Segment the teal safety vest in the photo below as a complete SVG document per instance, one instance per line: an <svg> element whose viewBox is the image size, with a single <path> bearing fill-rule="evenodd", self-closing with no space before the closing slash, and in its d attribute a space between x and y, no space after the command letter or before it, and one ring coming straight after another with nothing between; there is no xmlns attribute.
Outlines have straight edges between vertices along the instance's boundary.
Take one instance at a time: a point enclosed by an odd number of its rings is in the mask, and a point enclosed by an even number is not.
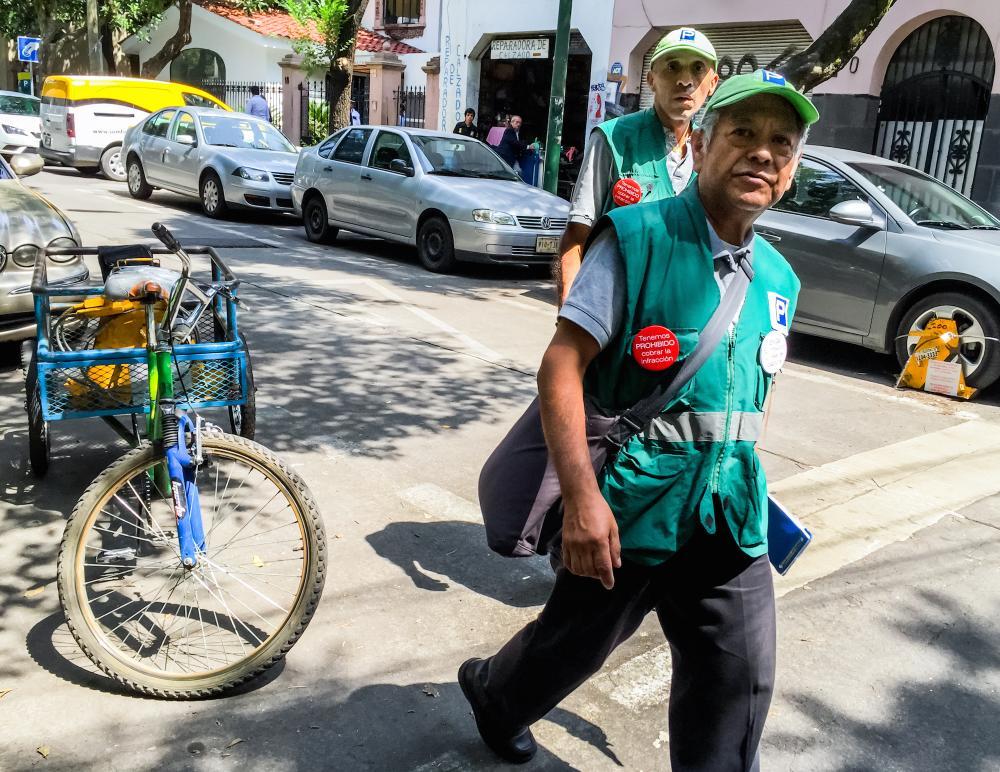
<svg viewBox="0 0 1000 772"><path fill-rule="evenodd" d="M617 519L623 554L634 562L650 565L662 562L684 545L699 527L714 534L719 511L743 552L753 557L767 553L766 480L754 447L763 425L763 413L772 378L759 366L758 351L766 333L790 325L800 283L783 257L759 236L753 237L753 276L738 323L731 329L696 375L648 428L627 443L613 463L607 464L599 476L600 488ZM592 362L585 376L585 391L604 408L621 412L648 395L664 374L642 369L629 353L632 339L644 326L663 325L679 338L680 357L674 369L693 351L699 335L720 302L706 220L695 184L677 197L615 209L606 219L614 225L625 266L627 305L621 330Z"/></svg>
<svg viewBox="0 0 1000 772"><path fill-rule="evenodd" d="M595 129L605 135L613 156L615 167L612 184L622 177L633 177L642 186L644 193L642 203L675 197L675 193L667 167L664 128L653 107L638 112L622 116L598 125ZM610 188L601 214L606 214L617 207L612 198Z"/></svg>

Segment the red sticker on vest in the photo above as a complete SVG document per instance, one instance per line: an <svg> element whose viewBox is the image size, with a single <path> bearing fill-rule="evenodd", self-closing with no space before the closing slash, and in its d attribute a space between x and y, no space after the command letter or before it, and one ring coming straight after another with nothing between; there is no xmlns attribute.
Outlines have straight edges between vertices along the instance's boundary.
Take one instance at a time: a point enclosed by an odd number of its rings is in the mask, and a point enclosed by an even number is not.
<svg viewBox="0 0 1000 772"><path fill-rule="evenodd" d="M637 203L642 199L642 187L639 182L632 178L622 178L615 183L612 189L612 198L615 204L619 206L624 206Z"/></svg>
<svg viewBox="0 0 1000 772"><path fill-rule="evenodd" d="M630 352L638 364L645 369L653 371L659 371L667 369L677 361L679 354L679 346L677 338L674 333L665 327L657 325L652 325L644 328L637 333L633 339Z"/></svg>

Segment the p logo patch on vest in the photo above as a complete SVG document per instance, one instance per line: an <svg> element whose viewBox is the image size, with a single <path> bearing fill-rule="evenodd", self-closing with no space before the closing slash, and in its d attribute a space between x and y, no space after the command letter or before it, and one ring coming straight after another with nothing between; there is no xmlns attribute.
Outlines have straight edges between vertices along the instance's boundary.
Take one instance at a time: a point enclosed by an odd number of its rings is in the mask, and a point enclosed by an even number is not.
<svg viewBox="0 0 1000 772"><path fill-rule="evenodd" d="M643 199L643 192L641 184L633 178L624 177L616 181L612 189L612 199L617 206L625 206L637 203Z"/></svg>
<svg viewBox="0 0 1000 772"><path fill-rule="evenodd" d="M652 371L662 371L673 365L679 357L679 344L676 335L666 327L659 325L651 325L642 329L634 336L631 346L631 353L636 362L644 369Z"/></svg>
<svg viewBox="0 0 1000 772"><path fill-rule="evenodd" d="M772 329L787 334L789 330L788 313L789 299L774 292L768 292L768 297L771 325Z"/></svg>

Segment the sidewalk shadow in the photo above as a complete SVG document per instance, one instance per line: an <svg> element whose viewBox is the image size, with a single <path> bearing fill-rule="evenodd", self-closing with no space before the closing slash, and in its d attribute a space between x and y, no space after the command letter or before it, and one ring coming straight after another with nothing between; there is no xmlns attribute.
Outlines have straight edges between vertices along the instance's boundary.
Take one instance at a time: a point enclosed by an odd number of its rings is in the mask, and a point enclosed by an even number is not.
<svg viewBox="0 0 1000 772"><path fill-rule="evenodd" d="M184 770L208 768L192 762L192 753L203 757L205 762L227 755L237 765L257 769L399 770L452 772L456 770L500 771L512 768L493 755L478 737L469 707L456 682L397 685L382 683L354 688L333 679L292 691L276 690L282 697L269 701L270 709L262 710L258 696L246 695L212 703L210 721L202 715L192 715L151 728L141 742L159 755L147 765L160 770ZM570 711L556 709L547 718L618 765L622 766L602 729ZM577 769L540 744L537 756L526 768L535 771L560 771ZM93 757L76 758L77 768L89 768L106 750L82 741ZM230 745L233 738L242 738L238 744Z"/></svg>
<svg viewBox="0 0 1000 772"><path fill-rule="evenodd" d="M945 657L952 661L949 670L977 677L985 682L979 690L948 680L924 680L907 684L878 699L884 706L882 721L865 721L846 713L805 692L790 693L787 698L815 726L824 728L810 736L777 732L765 738L767 744L798 756L823 749L839 758L838 772L893 768L909 770L975 770L1000 768L1000 740L997 732L1000 697L986 685L1000 672L1000 644L995 627L978 624L954 601L931 591L922 591L919 596L940 614L918 613L894 625L906 639L923 642L930 658Z"/></svg>
<svg viewBox="0 0 1000 772"><path fill-rule="evenodd" d="M504 558L490 551L486 545L483 526L473 523L449 520L445 522L396 522L375 533L368 535L366 539L378 555L390 561L403 570L417 588L432 592L448 591L450 584L430 574L441 575L479 594L517 608L542 605L547 599L554 580L545 558Z"/></svg>

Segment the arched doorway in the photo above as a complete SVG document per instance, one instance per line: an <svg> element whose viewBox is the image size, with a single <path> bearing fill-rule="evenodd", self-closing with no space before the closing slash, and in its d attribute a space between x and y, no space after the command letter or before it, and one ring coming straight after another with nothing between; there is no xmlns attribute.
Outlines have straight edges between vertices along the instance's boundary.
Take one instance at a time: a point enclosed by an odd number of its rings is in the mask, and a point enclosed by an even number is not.
<svg viewBox="0 0 1000 772"><path fill-rule="evenodd" d="M926 23L910 34L895 51L887 69L881 95L874 153L916 167L967 195L971 192L995 69L994 52L986 32L974 19L962 16L943 16Z"/></svg>

